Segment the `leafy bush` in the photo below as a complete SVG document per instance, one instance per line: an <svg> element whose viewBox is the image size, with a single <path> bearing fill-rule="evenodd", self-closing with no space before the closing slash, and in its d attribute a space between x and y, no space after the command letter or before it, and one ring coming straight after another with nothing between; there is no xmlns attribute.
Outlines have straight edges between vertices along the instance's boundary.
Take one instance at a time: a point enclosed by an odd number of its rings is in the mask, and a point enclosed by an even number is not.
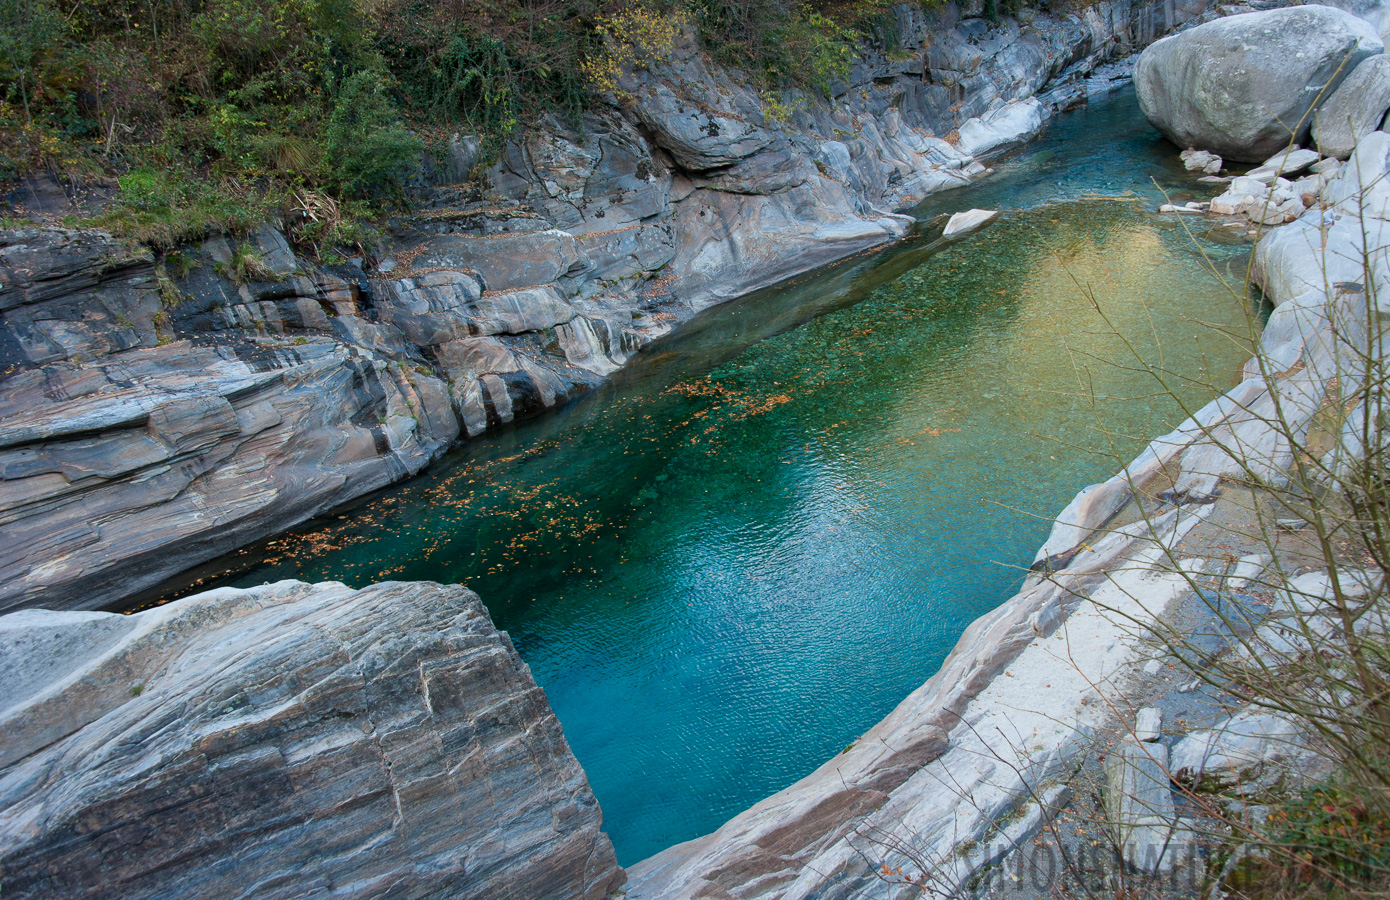
<svg viewBox="0 0 1390 900"><path fill-rule="evenodd" d="M405 180L419 160L424 148L423 142L406 129L380 75L370 71L362 71L346 78L338 94L325 134L326 178L344 194L378 198L396 196L402 192Z"/></svg>
<svg viewBox="0 0 1390 900"><path fill-rule="evenodd" d="M765 84L773 86L797 85L827 93L834 82L846 77L862 43L869 39L896 44L897 28L890 0L861 0L847 3L807 2L800 0L688 0L692 18L698 24L703 41L723 63L747 70Z"/></svg>
<svg viewBox="0 0 1390 900"><path fill-rule="evenodd" d="M1390 870L1390 821L1385 818L1383 803L1366 802L1366 784L1326 784L1305 791L1297 799L1279 806L1270 816L1274 839L1302 859L1307 869L1333 873L1346 881L1357 882L1371 879Z"/></svg>
<svg viewBox="0 0 1390 900"><path fill-rule="evenodd" d="M421 2L417 0L382 0L371 12L372 47L398 81L407 109L418 125L450 131L461 126L483 138L484 151L494 152L516 128L553 112L576 123L590 93L583 74L584 62L600 49L592 26L615 2L611 0L538 0L525 4L518 0Z"/></svg>
<svg viewBox="0 0 1390 900"><path fill-rule="evenodd" d="M32 108L46 93L45 75L50 74L50 59L54 48L64 32L64 24L50 0L0 0L0 85L4 86L7 100L18 99L22 105L26 126L33 124Z"/></svg>
<svg viewBox="0 0 1390 900"><path fill-rule="evenodd" d="M680 12L657 13L640 4L600 19L594 28L603 48L584 63L583 69L587 80L594 89L601 92L617 92L617 82L623 69L645 67L669 57L677 31L684 23L684 17Z"/></svg>

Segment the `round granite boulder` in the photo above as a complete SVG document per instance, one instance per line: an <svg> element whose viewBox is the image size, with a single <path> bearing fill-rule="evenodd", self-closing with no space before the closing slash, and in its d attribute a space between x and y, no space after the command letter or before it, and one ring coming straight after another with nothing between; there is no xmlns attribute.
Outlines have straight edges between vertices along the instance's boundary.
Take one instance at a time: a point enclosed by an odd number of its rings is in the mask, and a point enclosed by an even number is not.
<svg viewBox="0 0 1390 900"><path fill-rule="evenodd" d="M1365 60L1342 82L1328 100L1321 104L1315 115L1312 137L1316 145L1323 154L1345 159L1351 155L1360 139L1376 131L1390 109L1390 56L1382 54Z"/></svg>
<svg viewBox="0 0 1390 900"><path fill-rule="evenodd" d="M1383 53L1383 43L1370 23L1343 11L1323 6L1310 5L1230 16L1153 43L1143 52L1136 67L1134 79L1141 109L1152 124L1178 146L1209 150L1229 159L1260 162L1293 141L1305 142L1312 123L1311 108L1329 98L1343 79L1368 57Z"/></svg>

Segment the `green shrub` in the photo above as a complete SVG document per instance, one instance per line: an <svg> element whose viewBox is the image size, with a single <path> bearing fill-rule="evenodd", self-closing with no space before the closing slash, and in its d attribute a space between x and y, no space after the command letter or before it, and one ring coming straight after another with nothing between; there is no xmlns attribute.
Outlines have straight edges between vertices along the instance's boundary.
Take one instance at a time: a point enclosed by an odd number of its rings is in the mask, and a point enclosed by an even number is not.
<svg viewBox="0 0 1390 900"><path fill-rule="evenodd" d="M622 67L648 65L668 54L678 26L694 21L712 52L746 70L767 89L793 85L824 90L847 73L866 21L873 17L886 21L886 0L805 3L795 0L519 0L0 0L0 182L43 167L59 173L119 175L122 185L108 226L161 244L211 228L232 227L303 194L396 203L427 142L439 147L459 129L481 138L484 166L516 130L557 114L578 128L584 108L613 86ZM302 235L314 247L331 246L339 236L361 240L352 216L308 220ZM774 117L787 112L769 100Z"/></svg>
<svg viewBox="0 0 1390 900"><path fill-rule="evenodd" d="M371 71L362 71L346 77L338 94L325 134L326 179L345 194L376 198L387 198L400 195L405 180L417 165L424 148L423 142L407 130L389 94L383 76Z"/></svg>
<svg viewBox="0 0 1390 900"><path fill-rule="evenodd" d="M273 208L270 198L262 192L250 191L239 193L228 187L170 169L140 168L118 178L119 190L109 211L91 223L120 235L160 248L170 248L217 232L244 233L263 221Z"/></svg>
<svg viewBox="0 0 1390 900"><path fill-rule="evenodd" d="M0 83L5 89L5 99L19 101L24 111L25 125L33 125L33 106L43 97L47 87L45 80L50 70L50 64L64 31L64 23L50 0L0 0Z"/></svg>
<svg viewBox="0 0 1390 900"><path fill-rule="evenodd" d="M558 114L577 126L582 109L591 96L584 74L584 63L603 50L594 26L620 5L616 0L554 0L539 11L517 0L484 3L462 0L455 6L411 0L384 0L374 8L372 47L387 64L414 119L448 132L461 126L483 138L484 150L493 153L517 127L537 121L543 114Z"/></svg>
<svg viewBox="0 0 1390 900"><path fill-rule="evenodd" d="M1304 867L1354 883L1385 878L1390 871L1390 819L1385 818L1383 798L1367 798L1368 786L1356 784L1325 784L1305 791L1293 801L1277 805L1270 818L1271 836L1276 843L1288 849L1295 858L1302 858Z"/></svg>
<svg viewBox="0 0 1390 900"><path fill-rule="evenodd" d="M772 86L797 85L827 92L833 83L847 76L860 44L872 29L883 30L879 23L891 6L884 0L844 4L810 4L792 0L689 0L692 18L698 24L703 41L726 64L747 70L761 81Z"/></svg>

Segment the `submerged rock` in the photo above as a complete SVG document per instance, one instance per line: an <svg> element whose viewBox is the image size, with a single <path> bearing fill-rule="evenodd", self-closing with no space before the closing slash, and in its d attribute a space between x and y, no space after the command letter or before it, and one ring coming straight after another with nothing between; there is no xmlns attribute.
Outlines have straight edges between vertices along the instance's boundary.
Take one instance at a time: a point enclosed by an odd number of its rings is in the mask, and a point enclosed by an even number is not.
<svg viewBox="0 0 1390 900"><path fill-rule="evenodd" d="M952 214L941 236L945 239L959 239L980 230L1000 217L1000 211L994 210L973 209Z"/></svg>
<svg viewBox="0 0 1390 900"><path fill-rule="evenodd" d="M0 618L0 858L6 898L300 897L545 897L601 900L625 880L601 823L601 812L542 692L473 593L454 585L387 583L356 591L339 584L280 583L247 590L219 589L131 616L32 610Z"/></svg>
<svg viewBox="0 0 1390 900"><path fill-rule="evenodd" d="M1361 61L1384 50L1381 39L1367 22L1343 11L1321 6L1300 6L1222 18L1156 42L1141 53L1134 75L1140 106L1150 123L1180 147L1195 147L1241 161L1259 162L1292 142L1303 143L1311 126L1310 109L1325 99Z"/></svg>

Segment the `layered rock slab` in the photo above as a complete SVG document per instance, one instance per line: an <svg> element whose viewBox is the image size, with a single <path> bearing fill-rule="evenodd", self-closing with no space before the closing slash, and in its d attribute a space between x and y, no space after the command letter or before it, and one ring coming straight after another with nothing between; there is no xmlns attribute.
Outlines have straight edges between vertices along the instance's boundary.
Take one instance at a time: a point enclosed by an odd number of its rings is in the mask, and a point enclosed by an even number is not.
<svg viewBox="0 0 1390 900"><path fill-rule="evenodd" d="M249 590L219 589L132 616L27 611L0 619L0 861L6 898L335 897L603 898L624 881L589 786L544 696L504 633L496 631L476 596L460 586L388 583L357 591L342 585L283 582Z"/></svg>
<svg viewBox="0 0 1390 900"><path fill-rule="evenodd" d="M278 232L249 239L282 281L237 285L202 264L180 286L159 282L153 257L100 232L34 228L0 231L0 613L25 606L93 609L135 595L190 567L417 472L444 452L461 431L446 385L417 358L345 340L375 325L359 318L349 285L329 276L295 277L296 260Z"/></svg>
<svg viewBox="0 0 1390 900"><path fill-rule="evenodd" d="M3 382L0 415L0 611L31 605L88 608L138 593L187 568L419 471L446 449L460 429L440 383L328 339L305 339L297 343L246 339L213 344L185 341L121 353L88 366L54 365L13 375Z"/></svg>

